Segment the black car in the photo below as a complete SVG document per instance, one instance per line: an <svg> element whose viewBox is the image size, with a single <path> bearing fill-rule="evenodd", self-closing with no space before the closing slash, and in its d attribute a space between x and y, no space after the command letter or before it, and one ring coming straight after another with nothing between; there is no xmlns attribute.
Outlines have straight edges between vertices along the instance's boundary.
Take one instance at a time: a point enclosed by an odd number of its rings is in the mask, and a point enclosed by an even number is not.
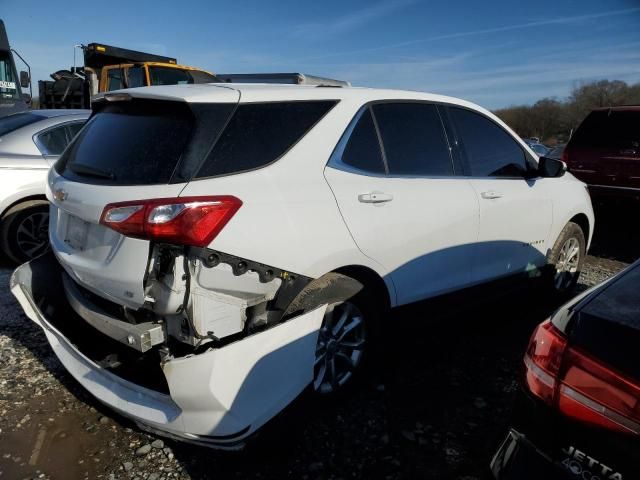
<svg viewBox="0 0 640 480"><path fill-rule="evenodd" d="M556 312L551 318L538 326L531 339L524 358L524 376L514 411L511 429L491 462L491 471L497 479L534 479L619 480L640 479L640 260L609 281L583 293Z"/></svg>

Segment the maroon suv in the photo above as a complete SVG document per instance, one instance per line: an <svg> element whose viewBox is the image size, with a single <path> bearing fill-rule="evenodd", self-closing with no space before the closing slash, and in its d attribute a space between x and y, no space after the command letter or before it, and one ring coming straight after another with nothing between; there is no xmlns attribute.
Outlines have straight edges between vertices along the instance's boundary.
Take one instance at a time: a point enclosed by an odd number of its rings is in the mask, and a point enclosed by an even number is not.
<svg viewBox="0 0 640 480"><path fill-rule="evenodd" d="M589 114L577 129L564 150L562 158L576 177L588 184L592 197L606 197L634 198L640 201L640 105L596 109Z"/></svg>

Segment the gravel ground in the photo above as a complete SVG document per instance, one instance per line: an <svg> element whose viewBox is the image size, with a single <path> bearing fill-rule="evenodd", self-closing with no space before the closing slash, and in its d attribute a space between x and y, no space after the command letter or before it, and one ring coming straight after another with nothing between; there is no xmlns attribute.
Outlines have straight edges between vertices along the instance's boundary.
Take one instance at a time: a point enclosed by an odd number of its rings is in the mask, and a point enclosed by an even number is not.
<svg viewBox="0 0 640 480"><path fill-rule="evenodd" d="M102 406L82 389L59 364L40 329L26 318L7 288L11 269L0 267L0 479L38 478L51 479L84 478L122 479L277 478L323 479L372 478L451 478L468 480L486 478L489 458L505 433L523 351L533 327L557 308L532 287L500 295L453 296L394 311L386 325L395 324L385 334L384 346L377 362L346 396L322 403L307 392L263 430L242 452L219 452L157 438L141 433L127 421ZM626 263L589 256L578 287L582 288L599 283L624 267Z"/></svg>

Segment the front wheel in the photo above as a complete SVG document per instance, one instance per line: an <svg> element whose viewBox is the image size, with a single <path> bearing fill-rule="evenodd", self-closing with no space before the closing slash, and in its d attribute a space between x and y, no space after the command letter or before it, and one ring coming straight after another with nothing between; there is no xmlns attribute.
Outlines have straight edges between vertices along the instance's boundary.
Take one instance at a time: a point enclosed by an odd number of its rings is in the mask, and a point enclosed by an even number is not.
<svg viewBox="0 0 640 480"><path fill-rule="evenodd" d="M549 255L548 262L551 268L548 280L549 286L554 293L560 296L565 296L571 292L575 286L579 278L586 253L586 242L584 233L578 225L570 221L563 229Z"/></svg>

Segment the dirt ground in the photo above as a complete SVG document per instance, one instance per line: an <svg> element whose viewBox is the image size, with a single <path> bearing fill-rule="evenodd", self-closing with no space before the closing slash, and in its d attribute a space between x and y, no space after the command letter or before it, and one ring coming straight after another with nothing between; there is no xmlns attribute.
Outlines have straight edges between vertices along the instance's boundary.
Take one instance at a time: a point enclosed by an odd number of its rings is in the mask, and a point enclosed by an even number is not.
<svg viewBox="0 0 640 480"><path fill-rule="evenodd" d="M106 479L295 478L306 479L397 478L477 479L488 478L487 466L508 425L510 408L520 371L523 351L535 325L549 316L558 305L545 297L535 285L508 291L485 291L471 295L457 295L395 310L386 321L382 350L359 383L348 394L324 403L307 392L272 422L241 452L220 452L148 436L89 396L60 365L39 328L26 318L7 288L11 269L0 267L0 479L44 478L49 479L102 478ZM578 290L603 281L640 255L640 234L622 221L609 218L597 228L591 255L587 259Z"/></svg>

